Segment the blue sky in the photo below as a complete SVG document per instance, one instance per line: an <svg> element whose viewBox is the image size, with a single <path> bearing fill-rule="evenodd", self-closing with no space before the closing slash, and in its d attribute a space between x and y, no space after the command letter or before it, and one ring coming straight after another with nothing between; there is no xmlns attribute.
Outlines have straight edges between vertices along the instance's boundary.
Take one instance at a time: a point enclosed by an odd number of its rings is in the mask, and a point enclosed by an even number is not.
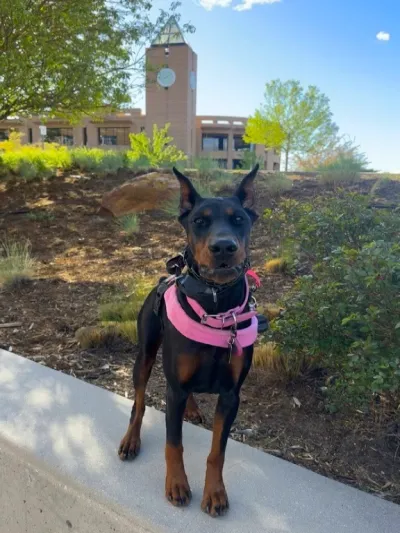
<svg viewBox="0 0 400 533"><path fill-rule="evenodd" d="M335 122L339 125L341 132L355 139L376 169L384 171L400 172L400 1L394 0L183 0L182 21L190 21L196 26L196 33L187 37L198 58L198 114L214 114L248 116L262 103L265 83L272 79L297 79L305 86L310 84L317 85L330 99ZM154 0L154 7L168 7L169 1Z"/></svg>

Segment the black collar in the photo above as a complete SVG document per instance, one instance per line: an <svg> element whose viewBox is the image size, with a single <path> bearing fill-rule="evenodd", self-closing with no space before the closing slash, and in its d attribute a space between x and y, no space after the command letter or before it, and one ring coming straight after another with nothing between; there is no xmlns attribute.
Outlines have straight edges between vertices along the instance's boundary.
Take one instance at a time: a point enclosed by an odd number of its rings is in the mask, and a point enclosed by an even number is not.
<svg viewBox="0 0 400 533"><path fill-rule="evenodd" d="M167 261L166 267L169 274L176 276L176 281L179 293L185 296L196 300L210 313L223 312L241 303L244 296L245 286L244 282L245 274L250 265L247 259L240 269L238 277L234 280L225 284L217 284L206 279L199 274L199 270L188 245L181 254Z"/></svg>
<svg viewBox="0 0 400 533"><path fill-rule="evenodd" d="M233 287L243 279L247 270L250 268L250 263L247 257L244 262L238 269L238 276L234 280L224 284L219 284L206 279L200 275L198 267L189 246L186 246L183 253L167 261L166 266L168 273L179 277L186 266L188 273L200 283L207 286L214 295Z"/></svg>

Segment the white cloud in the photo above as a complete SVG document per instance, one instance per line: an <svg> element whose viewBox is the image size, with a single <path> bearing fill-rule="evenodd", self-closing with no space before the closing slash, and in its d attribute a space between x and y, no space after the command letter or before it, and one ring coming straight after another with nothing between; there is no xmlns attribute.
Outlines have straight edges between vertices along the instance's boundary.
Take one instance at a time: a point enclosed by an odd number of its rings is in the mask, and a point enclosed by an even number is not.
<svg viewBox="0 0 400 533"><path fill-rule="evenodd" d="M377 39L381 41L389 41L391 36L390 35L388 32L380 31L376 36Z"/></svg>
<svg viewBox="0 0 400 533"><path fill-rule="evenodd" d="M199 2L201 6L205 8L207 10L211 10L215 7L229 7L232 1L233 0L200 0Z"/></svg>
<svg viewBox="0 0 400 533"><path fill-rule="evenodd" d="M232 5L232 0L198 0L198 3L204 8L210 12L214 7L223 7L221 8L233 7L234 10L238 11L242 11L249 10L255 5L260 5L276 3L282 0L241 0L240 4L233 6Z"/></svg>
<svg viewBox="0 0 400 533"><path fill-rule="evenodd" d="M255 5L273 4L274 3L280 2L282 0L242 0L244 1L240 4L235 6L234 10L238 11L242 11L249 10Z"/></svg>

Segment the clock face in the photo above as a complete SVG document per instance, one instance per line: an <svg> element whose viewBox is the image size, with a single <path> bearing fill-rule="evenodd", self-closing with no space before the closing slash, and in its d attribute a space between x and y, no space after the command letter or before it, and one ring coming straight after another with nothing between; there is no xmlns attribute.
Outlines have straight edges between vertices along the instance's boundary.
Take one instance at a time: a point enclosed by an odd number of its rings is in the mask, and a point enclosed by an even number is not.
<svg viewBox="0 0 400 533"><path fill-rule="evenodd" d="M157 76L157 80L158 84L162 87L167 88L171 86L175 83L176 79L176 75L174 71L172 69L168 68L163 68L158 72Z"/></svg>
<svg viewBox="0 0 400 533"><path fill-rule="evenodd" d="M196 87L196 75L194 71L193 70L190 74L190 80L189 78L190 87L193 91Z"/></svg>

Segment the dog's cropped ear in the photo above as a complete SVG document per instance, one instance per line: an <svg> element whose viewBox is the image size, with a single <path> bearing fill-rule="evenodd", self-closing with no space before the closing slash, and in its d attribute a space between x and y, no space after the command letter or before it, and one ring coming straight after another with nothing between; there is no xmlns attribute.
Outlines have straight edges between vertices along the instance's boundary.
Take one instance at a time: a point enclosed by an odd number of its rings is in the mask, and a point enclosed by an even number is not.
<svg viewBox="0 0 400 533"><path fill-rule="evenodd" d="M174 167L173 166L173 171L178 180L180 184L180 205L179 207L180 211L180 215L187 213L193 209L195 202L201 198L200 196L189 179Z"/></svg>
<svg viewBox="0 0 400 533"><path fill-rule="evenodd" d="M256 176L259 169L259 164L256 164L254 168L245 176L239 185L235 193L235 195L239 200L243 207L248 208L252 208L255 202L254 180Z"/></svg>

